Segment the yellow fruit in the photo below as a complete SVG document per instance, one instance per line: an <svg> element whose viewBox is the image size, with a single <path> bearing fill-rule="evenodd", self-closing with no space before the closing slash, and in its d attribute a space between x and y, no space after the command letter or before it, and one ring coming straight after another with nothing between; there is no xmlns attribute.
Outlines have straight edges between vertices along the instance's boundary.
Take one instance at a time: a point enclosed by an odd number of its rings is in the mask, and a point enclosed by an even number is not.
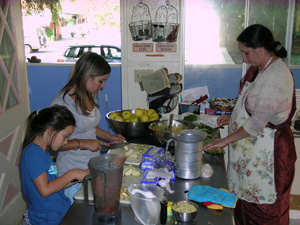
<svg viewBox="0 0 300 225"><path fill-rule="evenodd" d="M130 121L133 122L139 122L139 117L137 117L134 113L131 117Z"/></svg>
<svg viewBox="0 0 300 225"><path fill-rule="evenodd" d="M142 174L138 171L139 170L133 169L131 174L133 175L131 176L139 176Z"/></svg>
<svg viewBox="0 0 300 225"><path fill-rule="evenodd" d="M159 114L155 112L150 114L149 119L150 121L154 121L159 119Z"/></svg>
<svg viewBox="0 0 300 225"><path fill-rule="evenodd" d="M122 112L122 116L125 121L129 119L130 121L131 116L131 112L127 110L123 111Z"/></svg>
<svg viewBox="0 0 300 225"><path fill-rule="evenodd" d="M143 122L148 122L149 121L149 117L147 115L143 115L140 117L140 121Z"/></svg>
<svg viewBox="0 0 300 225"><path fill-rule="evenodd" d="M114 112L110 114L109 117L109 118L114 120L115 117L119 116L117 112Z"/></svg>
<svg viewBox="0 0 300 225"><path fill-rule="evenodd" d="M120 116L118 116L114 118L114 120L119 121L124 121L124 119Z"/></svg>
<svg viewBox="0 0 300 225"><path fill-rule="evenodd" d="M147 110L145 109L141 109L143 110L143 114L146 115L147 115Z"/></svg>
<svg viewBox="0 0 300 225"><path fill-rule="evenodd" d="M136 107L135 112L134 114L138 117L141 117L144 113L142 109L138 108L137 109Z"/></svg>
<svg viewBox="0 0 300 225"><path fill-rule="evenodd" d="M156 113L156 111L154 109L151 109L147 110L147 114L149 117L152 113Z"/></svg>

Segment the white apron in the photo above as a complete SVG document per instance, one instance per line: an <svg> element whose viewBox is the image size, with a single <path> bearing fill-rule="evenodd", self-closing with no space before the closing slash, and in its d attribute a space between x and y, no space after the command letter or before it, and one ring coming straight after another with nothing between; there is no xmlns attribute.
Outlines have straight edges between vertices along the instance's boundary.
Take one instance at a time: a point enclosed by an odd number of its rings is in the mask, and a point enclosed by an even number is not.
<svg viewBox="0 0 300 225"><path fill-rule="evenodd" d="M249 202L257 203L261 204L265 203L270 204L275 202L276 198L274 170L274 135L276 130L265 127L257 136L251 136L229 144L229 160L227 174L228 183L230 192L236 194L239 198ZM231 119L229 125L229 135L242 126L249 116L246 111L245 102L250 88L253 83L246 82L241 92L231 116Z"/></svg>

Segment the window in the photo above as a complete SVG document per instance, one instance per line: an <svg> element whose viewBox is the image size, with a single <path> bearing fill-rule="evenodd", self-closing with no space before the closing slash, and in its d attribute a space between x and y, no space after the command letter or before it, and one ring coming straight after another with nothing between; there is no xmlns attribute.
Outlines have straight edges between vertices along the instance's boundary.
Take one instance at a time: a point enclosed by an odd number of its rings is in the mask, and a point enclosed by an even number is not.
<svg viewBox="0 0 300 225"><path fill-rule="evenodd" d="M185 29L185 63L188 64L204 65L223 64L242 64L242 57L237 46L236 38L242 31L246 24L254 24L259 23L269 28L273 33L275 40L279 42L288 49L289 43L292 43L291 50L290 65L300 65L300 0L295 0L295 7L293 10L293 1L271 0L262 0L258 1L250 0L207 0L187 1L185 15L186 20ZM288 21L288 17L294 17L293 34L286 33L290 25ZM244 18L249 18L246 22ZM245 4L249 1L249 5Z"/></svg>
<svg viewBox="0 0 300 225"><path fill-rule="evenodd" d="M120 13L120 0L91 0L87 1L83 0L59 0L63 10L59 16L59 25L53 24L51 12L47 5L44 5L45 8L42 13L36 15L33 11L31 15L26 14L26 8L24 4L23 9L23 29L25 34L29 30L44 29L42 40L37 32L35 32L31 35L36 41L31 45L25 42L27 47L26 58L30 58L31 56L35 56L41 59L42 63L56 63L58 59L62 58L63 52L68 51L64 56L71 58L75 58L81 55L84 52L79 52L80 48L78 46L87 45L104 45L121 46ZM99 48L82 48L81 51L91 51L100 54L101 52ZM66 50L71 46L75 46L77 44L77 48ZM70 59L69 62L76 62ZM44 37L46 33L46 39Z"/></svg>
<svg viewBox="0 0 300 225"><path fill-rule="evenodd" d="M186 64L234 64L241 63L241 55L237 47L236 40L237 35L243 30L245 5L245 0L231 0L227 1L221 0L199 0L197 1L186 1L186 11L185 15L186 20L185 27L185 60Z"/></svg>
<svg viewBox="0 0 300 225"><path fill-rule="evenodd" d="M300 0L296 0L295 3L294 23L293 30L292 38L291 57L290 64L293 65L300 65Z"/></svg>

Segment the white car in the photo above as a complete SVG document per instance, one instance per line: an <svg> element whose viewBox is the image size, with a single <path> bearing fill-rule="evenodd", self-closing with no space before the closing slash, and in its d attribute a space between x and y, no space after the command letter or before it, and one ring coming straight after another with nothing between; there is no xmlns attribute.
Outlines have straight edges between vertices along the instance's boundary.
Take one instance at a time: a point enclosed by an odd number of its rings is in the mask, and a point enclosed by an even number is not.
<svg viewBox="0 0 300 225"><path fill-rule="evenodd" d="M121 63L121 48L111 45L72 45L67 48L63 55L64 59L58 59L58 62L76 62L79 58L84 52L94 52L104 57L108 62L113 63Z"/></svg>

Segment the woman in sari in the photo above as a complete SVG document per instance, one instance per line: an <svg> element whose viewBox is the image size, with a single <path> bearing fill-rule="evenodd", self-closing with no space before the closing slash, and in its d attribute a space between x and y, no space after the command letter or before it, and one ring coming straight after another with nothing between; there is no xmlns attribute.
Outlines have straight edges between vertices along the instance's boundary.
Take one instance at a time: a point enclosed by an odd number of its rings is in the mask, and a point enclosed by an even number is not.
<svg viewBox="0 0 300 225"><path fill-rule="evenodd" d="M259 24L248 26L237 38L239 48L242 53L244 62L251 64L246 74L242 79L238 99L231 116L222 116L218 118L218 126L229 124L229 135L205 146L204 150L208 151L213 148L219 149L228 145L229 155L227 178L230 192L236 194L239 198L234 211L236 225L257 224L274 224L289 225L290 192L294 176L296 156L293 133L290 128L292 118L296 109L295 90L293 77L287 66L280 58L285 58L287 53L280 43L275 41L273 35L269 29Z"/></svg>

